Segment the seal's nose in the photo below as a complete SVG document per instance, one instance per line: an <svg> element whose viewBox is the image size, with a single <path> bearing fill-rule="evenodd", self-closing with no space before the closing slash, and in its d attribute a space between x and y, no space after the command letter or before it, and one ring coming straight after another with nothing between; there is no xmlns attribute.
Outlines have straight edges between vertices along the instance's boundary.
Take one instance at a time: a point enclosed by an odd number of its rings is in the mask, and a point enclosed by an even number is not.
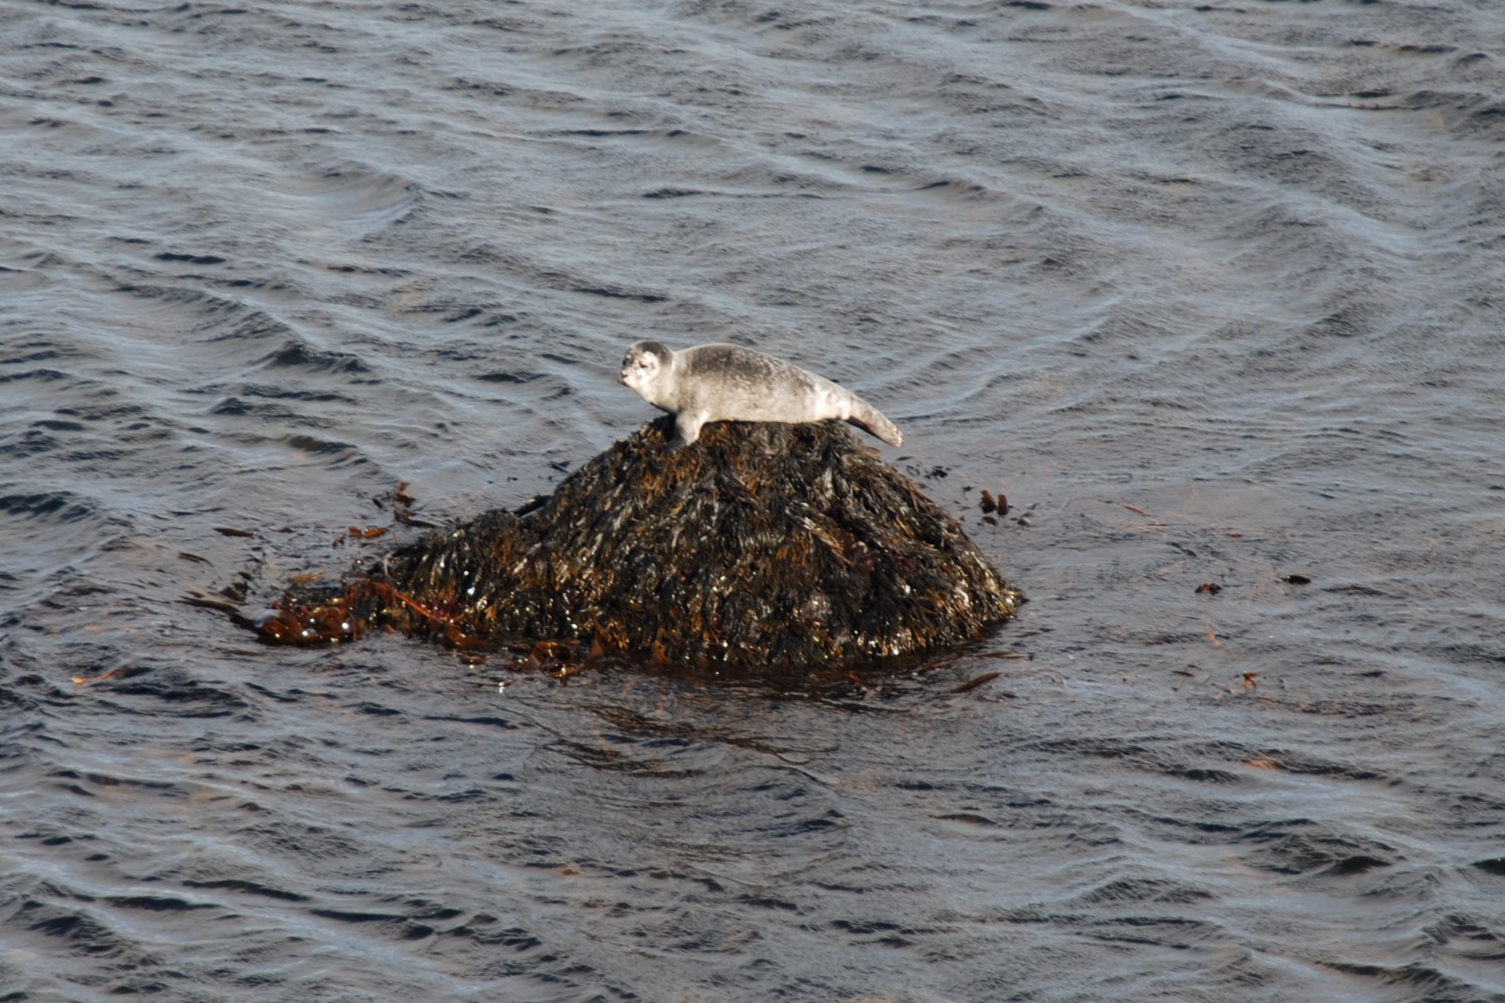
<svg viewBox="0 0 1505 1003"><path fill-rule="evenodd" d="M625 369L619 372L618 382L625 385L627 381L627 372Z"/></svg>

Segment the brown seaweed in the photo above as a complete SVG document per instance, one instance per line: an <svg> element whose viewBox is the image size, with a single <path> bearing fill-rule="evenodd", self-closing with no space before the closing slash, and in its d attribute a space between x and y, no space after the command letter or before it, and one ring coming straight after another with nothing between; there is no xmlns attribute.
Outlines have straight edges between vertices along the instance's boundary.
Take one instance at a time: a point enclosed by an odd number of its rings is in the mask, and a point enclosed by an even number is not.
<svg viewBox="0 0 1505 1003"><path fill-rule="evenodd" d="M856 664L963 644L1014 613L1022 596L1004 583L952 517L838 424L716 423L689 448L669 449L670 418L646 426L569 475L542 504L530 503L525 515L498 510L407 544L345 581L338 594L319 596L294 590L258 629L268 642L315 643L352 640L376 625L440 637L454 644L573 641L592 654L695 667L788 670Z"/></svg>

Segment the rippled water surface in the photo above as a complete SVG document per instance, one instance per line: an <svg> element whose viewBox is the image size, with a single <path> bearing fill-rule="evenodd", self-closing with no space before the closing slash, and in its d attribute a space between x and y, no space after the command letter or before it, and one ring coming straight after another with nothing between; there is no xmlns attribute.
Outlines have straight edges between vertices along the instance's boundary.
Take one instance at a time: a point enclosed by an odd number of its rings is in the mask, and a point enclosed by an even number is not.
<svg viewBox="0 0 1505 1003"><path fill-rule="evenodd" d="M647 1000L1480 1000L1505 998L1505 485L1500 406L1505 370L1505 10L1491 0L970 2L607 3L4 3L0 12L0 992L4 1000ZM269 648L188 596L239 585L264 602L295 574L337 575L416 531L356 541L348 527L389 526L399 481L435 524L522 502L653 415L612 377L626 343L651 334L675 345L735 339L845 382L902 425L907 445L883 454L957 514L1030 605L983 646L913 672L805 692L603 668L561 680L392 635L326 651ZM1007 494L1009 517L985 521L980 491Z"/></svg>

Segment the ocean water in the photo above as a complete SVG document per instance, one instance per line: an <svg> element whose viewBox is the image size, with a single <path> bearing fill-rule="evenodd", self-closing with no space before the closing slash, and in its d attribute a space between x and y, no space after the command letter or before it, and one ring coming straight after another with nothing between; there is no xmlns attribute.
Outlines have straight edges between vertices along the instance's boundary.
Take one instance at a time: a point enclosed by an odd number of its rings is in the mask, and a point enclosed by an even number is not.
<svg viewBox="0 0 1505 1003"><path fill-rule="evenodd" d="M0 2L0 999L701 1001L1488 1000L1505 998L1505 434L1505 9L1489 0L777 2L42 3ZM613 378L625 345L648 335L675 345L736 340L844 382L899 423L907 443L882 454L953 511L1030 604L984 645L893 676L808 692L607 668L561 678L391 635L318 651L264 647L218 612L183 601L231 587L262 603L296 575L334 577L418 531L392 520L398 483L436 525L524 501L655 414ZM985 518L981 491L1007 495L1008 516Z"/></svg>

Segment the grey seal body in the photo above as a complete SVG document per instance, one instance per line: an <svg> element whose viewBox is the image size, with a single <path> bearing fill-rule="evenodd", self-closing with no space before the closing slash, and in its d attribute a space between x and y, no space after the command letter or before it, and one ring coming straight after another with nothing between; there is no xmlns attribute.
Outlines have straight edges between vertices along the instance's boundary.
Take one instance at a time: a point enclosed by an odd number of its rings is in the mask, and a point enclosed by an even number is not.
<svg viewBox="0 0 1505 1003"><path fill-rule="evenodd" d="M618 380L638 393L645 401L676 416L676 445L695 443L704 422L724 420L798 423L834 419L849 421L895 447L903 443L901 431L873 406L839 385L784 361L746 348L727 344L702 345L675 351L657 341L643 340L629 346Z"/></svg>

